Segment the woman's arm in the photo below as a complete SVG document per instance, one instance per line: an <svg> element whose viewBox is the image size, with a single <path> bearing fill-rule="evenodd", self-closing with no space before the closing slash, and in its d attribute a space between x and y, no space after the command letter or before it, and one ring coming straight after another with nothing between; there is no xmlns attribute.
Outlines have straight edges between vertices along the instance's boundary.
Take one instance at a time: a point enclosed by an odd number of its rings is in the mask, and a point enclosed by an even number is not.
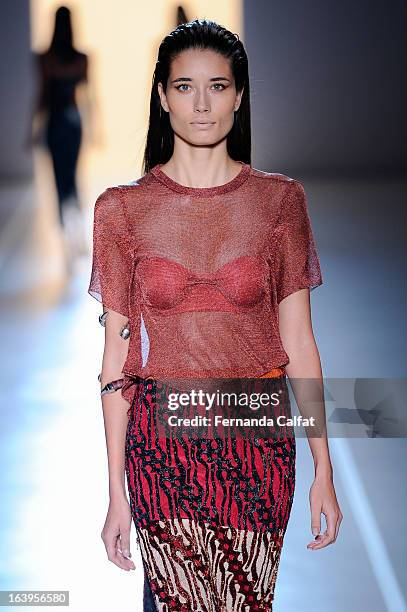
<svg viewBox="0 0 407 612"><path fill-rule="evenodd" d="M43 59L40 54L32 53L32 67L35 75L34 84L35 91L32 99L30 103L30 107L26 134L24 141L24 146L29 149L33 144L37 144L47 116L47 110L44 105L45 94L47 74L43 64Z"/></svg>
<svg viewBox="0 0 407 612"><path fill-rule="evenodd" d="M319 354L312 328L310 296L309 289L305 288L292 293L279 303L279 326L281 339L289 360L286 369L300 413L306 418L314 416L316 427L305 428L315 467L315 480L311 493L311 526L314 536L320 532L320 512L325 513L327 521L327 534L322 539L320 544L310 543L309 548L321 548L336 540L340 523L343 517L337 501L333 485L333 470L330 457L326 429L326 419L324 402L322 372Z"/></svg>
<svg viewBox="0 0 407 612"><path fill-rule="evenodd" d="M97 94L95 80L92 69L93 63L89 56L83 55L82 73L83 77L77 85L76 92L76 97L83 124L83 142L93 146L102 146L104 140L102 127L104 122L101 113L100 105Z"/></svg>
<svg viewBox="0 0 407 612"><path fill-rule="evenodd" d="M127 411L129 407L128 402L123 398L120 390L102 395L102 404L108 457L109 479L109 498L126 497L124 459L125 438L128 421ZM107 313L105 324L105 341L102 364L101 377L101 389L110 381L123 377L122 369L127 357L129 340L124 340L120 335L120 330L128 321L127 317L108 308L103 308Z"/></svg>
<svg viewBox="0 0 407 612"><path fill-rule="evenodd" d="M127 413L129 406L127 401L123 398L120 389L114 392L102 395L102 403L108 459L109 489L109 510L101 536L105 544L108 559L123 569L127 570L135 568L134 563L126 557L130 556L130 538L131 516L125 488L125 444L128 419ZM105 341L102 364L101 379L101 389L109 382L123 377L122 369L127 357L129 340L124 340L120 335L121 328L128 322L127 317L108 308L103 309L108 312L105 321Z"/></svg>
<svg viewBox="0 0 407 612"><path fill-rule="evenodd" d="M306 405L306 399L301 403L301 396L297 397L296 392L300 391L300 382L294 379L317 379L322 391L322 372L319 354L315 340L312 327L309 289L302 289L292 294L279 303L279 320L280 336L285 350L290 360L286 367L286 371L292 385L298 406L302 416L318 416L320 420L317 425L325 427L325 411L322 393L319 397L321 404L317 413L316 406L311 414L312 407ZM309 437L308 439L315 466L315 472L332 476L333 470L330 458L326 430L319 438ZM311 383L308 383L308 388L311 389ZM316 386L312 386L315 391Z"/></svg>
<svg viewBox="0 0 407 612"><path fill-rule="evenodd" d="M104 318L105 340L100 381L102 390L105 385L122 377L122 371L129 351L129 340L123 339L120 333L124 324L129 320L129 306L128 301L133 263L133 251L127 239L128 231L120 187L107 188L97 197L94 209L92 270L88 289L88 293L102 304L106 313ZM134 569L134 563L127 558L130 554L130 541L131 513L125 490L125 448L129 406L119 390L102 395L102 401L108 459L110 504L101 536L106 548L108 559L123 569Z"/></svg>

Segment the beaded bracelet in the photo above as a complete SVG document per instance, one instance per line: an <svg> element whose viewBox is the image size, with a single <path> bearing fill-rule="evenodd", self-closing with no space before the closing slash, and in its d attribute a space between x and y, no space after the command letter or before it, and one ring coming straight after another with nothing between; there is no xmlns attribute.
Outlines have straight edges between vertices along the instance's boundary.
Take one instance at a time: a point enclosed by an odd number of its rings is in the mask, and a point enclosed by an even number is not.
<svg viewBox="0 0 407 612"><path fill-rule="evenodd" d="M123 385L124 380L125 379L121 378L107 383L101 390L101 395L103 395L107 393L111 393L116 391L120 389Z"/></svg>

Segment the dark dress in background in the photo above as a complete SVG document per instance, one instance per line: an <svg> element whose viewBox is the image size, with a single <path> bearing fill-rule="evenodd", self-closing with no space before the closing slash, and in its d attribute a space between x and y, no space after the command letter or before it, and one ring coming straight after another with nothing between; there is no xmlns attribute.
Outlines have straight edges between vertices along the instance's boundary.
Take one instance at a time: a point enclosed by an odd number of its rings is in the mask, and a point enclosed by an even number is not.
<svg viewBox="0 0 407 612"><path fill-rule="evenodd" d="M76 180L76 172L82 138L82 127L81 118L75 97L76 88L79 83L87 80L87 55L78 52L68 61L64 62L54 57L49 53L45 53L38 56L42 78L42 92L41 106L46 112L46 120L44 133L45 143L49 150L51 156L58 199L60 224L64 226L64 208L68 203L79 210L79 201Z"/></svg>
<svg viewBox="0 0 407 612"><path fill-rule="evenodd" d="M78 206L78 195L75 177L82 136L81 118L77 106L72 101L76 84L81 80L76 77L53 77L50 82L50 106L46 129L46 142L51 155L58 197L60 221L63 225L63 216L62 212L64 204L68 199L72 198L72 202Z"/></svg>

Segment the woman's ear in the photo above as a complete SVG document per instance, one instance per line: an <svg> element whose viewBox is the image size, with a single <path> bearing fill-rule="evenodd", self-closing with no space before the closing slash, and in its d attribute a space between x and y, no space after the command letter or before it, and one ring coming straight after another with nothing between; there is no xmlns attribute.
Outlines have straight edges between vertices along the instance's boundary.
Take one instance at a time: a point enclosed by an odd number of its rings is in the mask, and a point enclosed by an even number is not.
<svg viewBox="0 0 407 612"><path fill-rule="evenodd" d="M233 110L237 111L238 110L240 106L243 93L244 89L244 86L241 91L237 93L236 98L235 109Z"/></svg>
<svg viewBox="0 0 407 612"><path fill-rule="evenodd" d="M164 110L164 111L169 112L169 108L168 107L165 93L161 82L158 82L157 87L158 93L160 97L161 105Z"/></svg>

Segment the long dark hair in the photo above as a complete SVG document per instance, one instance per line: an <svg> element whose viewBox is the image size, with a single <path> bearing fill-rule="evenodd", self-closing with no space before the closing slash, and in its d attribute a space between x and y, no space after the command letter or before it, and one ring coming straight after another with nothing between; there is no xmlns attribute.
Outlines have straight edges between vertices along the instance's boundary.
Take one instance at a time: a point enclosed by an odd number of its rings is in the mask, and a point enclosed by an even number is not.
<svg viewBox="0 0 407 612"><path fill-rule="evenodd" d="M63 61L69 61L75 59L78 54L73 45L73 36L71 18L71 12L69 8L65 6L60 6L55 13L55 20L53 36L47 52L53 54Z"/></svg>
<svg viewBox="0 0 407 612"><path fill-rule="evenodd" d="M227 136L227 151L232 159L250 164L251 160L250 90L249 85L248 60L244 47L238 36L212 20L196 19L187 23L180 24L162 40L159 48L156 66L154 71L150 101L150 117L143 163L143 172L146 173L158 163L165 163L172 157L174 144L174 134L170 122L168 113L162 108L157 86L158 82L162 83L165 92L172 60L182 51L193 48L214 50L229 59L234 77L237 93L244 89L239 109L235 113L234 125Z"/></svg>

